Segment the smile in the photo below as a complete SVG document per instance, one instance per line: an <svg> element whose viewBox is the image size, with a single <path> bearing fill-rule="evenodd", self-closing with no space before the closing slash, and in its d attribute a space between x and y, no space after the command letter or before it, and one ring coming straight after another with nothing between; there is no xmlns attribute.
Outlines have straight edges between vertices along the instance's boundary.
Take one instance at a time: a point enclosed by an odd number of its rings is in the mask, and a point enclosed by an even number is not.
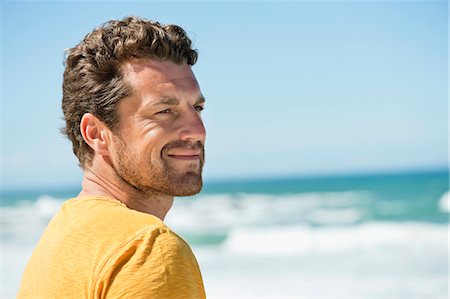
<svg viewBox="0 0 450 299"><path fill-rule="evenodd" d="M199 159L199 155L182 155L176 154L178 155L168 155L168 157L179 160L192 161L200 160Z"/></svg>

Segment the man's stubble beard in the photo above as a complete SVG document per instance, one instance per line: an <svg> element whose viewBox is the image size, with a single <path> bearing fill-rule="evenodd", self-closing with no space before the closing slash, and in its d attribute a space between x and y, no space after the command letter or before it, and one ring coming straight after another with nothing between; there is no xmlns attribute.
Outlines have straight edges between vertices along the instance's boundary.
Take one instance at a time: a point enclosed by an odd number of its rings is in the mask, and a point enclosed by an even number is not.
<svg viewBox="0 0 450 299"><path fill-rule="evenodd" d="M204 163L204 147L202 143L198 141L194 146L192 143L184 141L175 141L167 144L161 152L160 157L162 163L162 167L152 164L151 160L140 161L136 158L142 156L126 145L122 138L116 136L115 140L116 156L113 162L113 167L118 177L127 184L131 186L138 191L145 194L152 194L156 193L174 196L190 196L199 193L202 188L202 171ZM167 150L175 148L184 149L201 149L199 165L192 165L192 169L183 169L183 171L175 169L171 165L164 154Z"/></svg>

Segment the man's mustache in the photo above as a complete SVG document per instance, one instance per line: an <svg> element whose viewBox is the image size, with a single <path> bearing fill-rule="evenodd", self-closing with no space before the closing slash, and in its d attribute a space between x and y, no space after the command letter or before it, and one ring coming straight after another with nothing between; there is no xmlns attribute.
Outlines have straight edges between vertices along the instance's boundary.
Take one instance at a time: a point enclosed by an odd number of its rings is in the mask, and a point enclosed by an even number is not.
<svg viewBox="0 0 450 299"><path fill-rule="evenodd" d="M193 142L177 140L169 143L164 146L162 150L162 153L175 149L195 150L200 150L202 153L202 157L204 154L204 146L203 142L199 141L198 141L194 143Z"/></svg>

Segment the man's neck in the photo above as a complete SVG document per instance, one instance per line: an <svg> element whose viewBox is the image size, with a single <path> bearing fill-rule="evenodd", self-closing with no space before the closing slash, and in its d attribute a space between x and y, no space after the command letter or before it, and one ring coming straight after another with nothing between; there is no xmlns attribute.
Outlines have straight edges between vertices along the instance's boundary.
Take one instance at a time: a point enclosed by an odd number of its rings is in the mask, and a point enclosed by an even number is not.
<svg viewBox="0 0 450 299"><path fill-rule="evenodd" d="M82 189L78 196L106 196L118 200L124 204L129 208L134 210L153 215L159 218L163 221L173 203L173 196L166 195L156 192L143 192L138 190L124 181L117 177L113 169L107 166L99 167L99 165L94 162L92 165L84 170L82 185Z"/></svg>

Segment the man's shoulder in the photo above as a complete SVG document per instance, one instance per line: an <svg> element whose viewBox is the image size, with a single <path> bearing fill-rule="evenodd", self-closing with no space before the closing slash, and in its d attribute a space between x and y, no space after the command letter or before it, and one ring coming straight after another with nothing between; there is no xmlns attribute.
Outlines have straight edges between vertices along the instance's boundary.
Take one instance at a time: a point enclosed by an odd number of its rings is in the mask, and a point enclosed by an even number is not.
<svg viewBox="0 0 450 299"><path fill-rule="evenodd" d="M138 286L148 285L154 288L160 288L159 282L172 278L187 271L196 277L195 285L201 285L201 278L196 260L187 244L157 217L129 209L120 203L100 198L79 198L68 200L52 220L34 252L24 275L22 295L37 294L37 298L62 297L54 295L59 292L75 293L82 297L106 292L114 281L119 290L111 290L111 294L126 292L121 296ZM35 278L45 276L45 280ZM165 296L170 298L175 296Z"/></svg>
<svg viewBox="0 0 450 299"><path fill-rule="evenodd" d="M43 239L48 239L55 245L59 243L58 248L69 242L81 244L80 251L92 247L97 248L112 249L134 239L144 237L155 237L170 230L160 219L155 216L129 209L123 204L116 200L104 197L84 197L70 199L64 203L61 209L52 220L48 227Z"/></svg>

